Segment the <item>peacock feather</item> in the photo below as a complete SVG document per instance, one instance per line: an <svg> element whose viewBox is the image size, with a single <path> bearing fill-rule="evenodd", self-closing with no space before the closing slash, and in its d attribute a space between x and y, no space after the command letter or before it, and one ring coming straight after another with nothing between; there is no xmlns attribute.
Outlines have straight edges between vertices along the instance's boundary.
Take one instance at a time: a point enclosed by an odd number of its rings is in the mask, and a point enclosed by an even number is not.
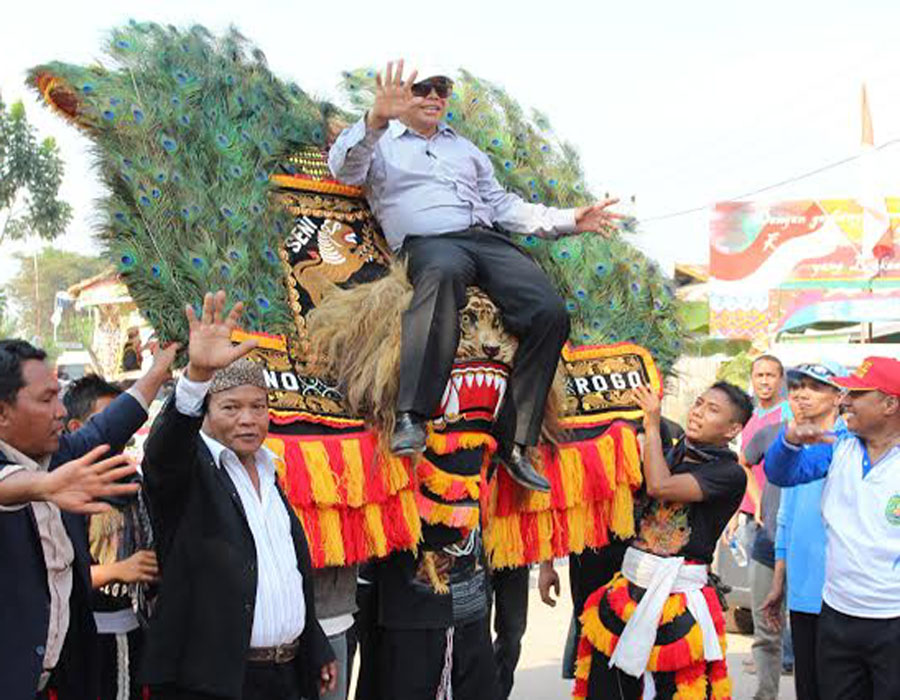
<svg viewBox="0 0 900 700"><path fill-rule="evenodd" d="M658 266L627 241L626 235L635 231L637 221L627 218L610 238L588 233L551 241L535 236L516 236L520 245L529 252L548 274L563 297L572 320L571 341L577 345L635 342L649 348L663 371L668 372L679 357L686 332L679 319L673 283L663 275ZM529 114L499 86L461 69L455 81L446 116L447 123L491 157L498 180L506 189L520 195L526 201L560 207L577 207L597 201L587 188L576 148L558 138L545 115L535 111ZM374 101L374 68L344 71L341 86L344 97L352 109L361 114Z"/></svg>
<svg viewBox="0 0 900 700"><path fill-rule="evenodd" d="M222 288L245 303L244 324L251 330L288 333L293 327L278 253L292 224L291 215L271 199L271 174L291 170L289 156L310 147L325 148L338 123L357 118L373 100L375 71L367 68L343 73L341 84L350 112L312 98L295 85L282 82L269 71L264 55L235 29L218 38L199 25L187 30L133 22L112 31L105 44L106 62L88 67L54 62L31 69L28 80L55 109L88 133L107 194L100 203L100 238L142 312L163 339L185 339L186 329L180 309L209 289ZM635 227L632 219L610 238L587 234L551 241L523 235L517 238L547 272L563 296L572 317L572 341L577 345L633 341L648 347L666 372L680 353L684 330L678 320L671 282L623 236ZM446 121L490 156L501 184L531 202L570 208L592 202L575 147L558 139L544 114L526 111L497 85L460 70Z"/></svg>
<svg viewBox="0 0 900 700"><path fill-rule="evenodd" d="M286 156L306 145L324 146L328 120L334 109L311 98L296 86L279 81L268 69L264 55L233 29L218 39L200 25L184 31L155 24L134 22L111 32L104 48L109 60L89 68L54 62L31 69L28 79L57 110L88 132L98 168L108 193L101 202L99 236L141 310L163 339L185 338L186 329L180 309L209 289L224 288L245 303L244 323L251 329L276 332L292 326L277 252L290 226L290 216L280 207L271 205L269 178Z"/></svg>

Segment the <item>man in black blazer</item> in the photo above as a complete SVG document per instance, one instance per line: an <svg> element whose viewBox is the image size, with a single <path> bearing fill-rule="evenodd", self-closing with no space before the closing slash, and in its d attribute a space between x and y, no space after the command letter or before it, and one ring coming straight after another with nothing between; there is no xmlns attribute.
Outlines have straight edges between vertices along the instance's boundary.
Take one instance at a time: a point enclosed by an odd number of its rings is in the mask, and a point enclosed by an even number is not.
<svg viewBox="0 0 900 700"><path fill-rule="evenodd" d="M317 698L320 691L333 689L336 677L334 655L316 618L312 588L312 569L304 531L278 485L272 454L262 445L268 430L267 395L262 367L243 357L256 343L250 340L234 348L229 340L240 313L240 303L223 319L225 292L205 296L201 320L187 307L190 330L189 363L171 399L158 418L145 445L144 473L157 541L157 551L162 577L157 604L147 635L143 678L157 698L231 698L243 700L294 700Z"/></svg>
<svg viewBox="0 0 900 700"><path fill-rule="evenodd" d="M90 562L84 513L100 512L105 506L95 500L134 493L139 486L112 482L135 472L123 456L91 465L104 453L119 451L147 419L146 409L167 377L177 346L159 353L152 369L131 388L73 434L63 434L64 407L59 399L59 383L43 351L22 340L0 340L0 696L5 700L31 700L54 691L60 700L94 700L96 696L94 653L96 630L90 608Z"/></svg>

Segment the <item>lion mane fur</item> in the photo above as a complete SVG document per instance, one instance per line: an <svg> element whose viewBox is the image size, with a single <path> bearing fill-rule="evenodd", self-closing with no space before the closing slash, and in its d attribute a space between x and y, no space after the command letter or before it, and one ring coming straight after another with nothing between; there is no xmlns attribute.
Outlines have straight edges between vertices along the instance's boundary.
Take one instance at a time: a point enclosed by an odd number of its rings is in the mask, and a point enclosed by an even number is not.
<svg viewBox="0 0 900 700"><path fill-rule="evenodd" d="M334 287L307 316L307 328L313 366L316 371L337 379L344 395L347 408L355 415L361 416L378 429L383 439L392 434L395 423L395 406L399 388L402 315L412 300L413 289L407 278L405 264L398 262L392 265L389 274L377 280L347 288ZM546 402L543 430L544 439L555 443L562 437L558 418L565 405L565 386L562 374L559 370Z"/></svg>

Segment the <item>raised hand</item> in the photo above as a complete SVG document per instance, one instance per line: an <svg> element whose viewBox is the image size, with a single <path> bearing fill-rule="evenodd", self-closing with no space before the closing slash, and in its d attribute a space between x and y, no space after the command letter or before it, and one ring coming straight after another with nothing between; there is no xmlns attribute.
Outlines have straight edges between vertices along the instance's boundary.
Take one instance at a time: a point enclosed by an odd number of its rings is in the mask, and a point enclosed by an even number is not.
<svg viewBox="0 0 900 700"><path fill-rule="evenodd" d="M661 402L659 397L656 392L644 385L639 385L633 389L633 396L643 412L643 422L645 430L654 427L658 428L661 421Z"/></svg>
<svg viewBox="0 0 900 700"><path fill-rule="evenodd" d="M236 303L227 316L223 318L226 296L225 292L221 290L214 295L208 292L204 298L202 314L199 320L189 304L185 310L190 329L190 337L188 350L189 362L186 373L189 380L201 382L209 381L216 371L225 367L245 355L257 345L257 340L247 340L234 347L231 341L231 334L238 326L238 320L244 305L240 302Z"/></svg>
<svg viewBox="0 0 900 700"><path fill-rule="evenodd" d="M422 103L424 99L413 95L411 89L418 73L414 69L407 80L403 80L404 61L400 59L395 63L389 62L386 67L383 78L381 73L376 74L376 87L375 100L367 116L367 122L370 128L381 129L387 126L389 120L401 117L410 109Z"/></svg>
<svg viewBox="0 0 900 700"><path fill-rule="evenodd" d="M47 473L40 491L41 499L55 504L61 509L77 513L94 514L111 510L110 504L98 502L102 499L137 493L140 484L116 482L135 473L137 469L129 457L120 454L103 460L97 461L110 447L103 445L92 450L80 458L66 463Z"/></svg>
<svg viewBox="0 0 900 700"><path fill-rule="evenodd" d="M594 232L607 237L615 230L615 221L624 218L623 215L608 210L609 207L615 205L619 200L615 198L610 198L598 203L576 209L575 214L576 227L574 233Z"/></svg>

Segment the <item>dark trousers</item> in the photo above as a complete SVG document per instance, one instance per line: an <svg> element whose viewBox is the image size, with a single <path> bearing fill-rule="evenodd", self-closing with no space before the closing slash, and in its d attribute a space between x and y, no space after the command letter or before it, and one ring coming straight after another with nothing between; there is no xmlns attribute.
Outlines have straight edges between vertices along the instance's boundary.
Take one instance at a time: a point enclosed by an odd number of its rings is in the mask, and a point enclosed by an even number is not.
<svg viewBox="0 0 900 700"><path fill-rule="evenodd" d="M475 228L466 231L435 236L410 236L405 239L402 251L407 260L408 277L414 288L413 298L402 319L401 370L397 410L414 412L429 418L437 410L448 381L460 337L458 313L466 304L466 287L478 285L501 310L504 326L519 340L509 385L498 421L498 438L527 445L536 444L542 423L545 401L556 371L560 351L569 334L569 318L563 302L542 270L504 234L487 229Z"/></svg>
<svg viewBox="0 0 900 700"><path fill-rule="evenodd" d="M404 629L382 628L380 650L381 697L393 700L434 700L445 664L447 638L445 629ZM498 696L497 682L490 637L489 623L486 617L475 622L455 627L452 652L452 696L454 700L496 700Z"/></svg>
<svg viewBox="0 0 900 700"><path fill-rule="evenodd" d="M817 634L819 615L815 614L790 611L790 624L793 643L794 665L794 678L796 697L806 700L819 700L817 667L816 660Z"/></svg>
<svg viewBox="0 0 900 700"><path fill-rule="evenodd" d="M354 628L359 651L360 661L356 685L355 700L379 700L378 673L378 660L377 655L380 644L381 629L377 623L378 612L377 591L377 584L360 584L357 589L357 602L358 610L354 617L355 621ZM352 668L352 660L348 665Z"/></svg>
<svg viewBox="0 0 900 700"><path fill-rule="evenodd" d="M819 675L819 692L822 700L900 700L900 618L879 619L861 618L845 615L823 604L818 624L817 651L817 667Z"/></svg>
<svg viewBox="0 0 900 700"><path fill-rule="evenodd" d="M129 685L128 697L132 700L143 700L143 687L136 680L139 675L139 667L143 646L144 631L140 627L124 635L127 646L126 657L122 654L116 634L98 634L98 641L100 668L100 687L99 700L114 700L118 698L120 664L127 664L127 672L123 674L123 681Z"/></svg>
<svg viewBox="0 0 900 700"><path fill-rule="evenodd" d="M299 687L296 664L292 663L281 664L248 662L247 664L241 700L302 700ZM187 690L174 686L154 687L151 692L151 700L218 700L219 696Z"/></svg>
<svg viewBox="0 0 900 700"><path fill-rule="evenodd" d="M500 689L499 700L505 700L510 694L513 686L515 670L521 654L522 642L527 624L528 597L530 573L528 566L495 570L491 574L494 608L494 634L493 651Z"/></svg>

